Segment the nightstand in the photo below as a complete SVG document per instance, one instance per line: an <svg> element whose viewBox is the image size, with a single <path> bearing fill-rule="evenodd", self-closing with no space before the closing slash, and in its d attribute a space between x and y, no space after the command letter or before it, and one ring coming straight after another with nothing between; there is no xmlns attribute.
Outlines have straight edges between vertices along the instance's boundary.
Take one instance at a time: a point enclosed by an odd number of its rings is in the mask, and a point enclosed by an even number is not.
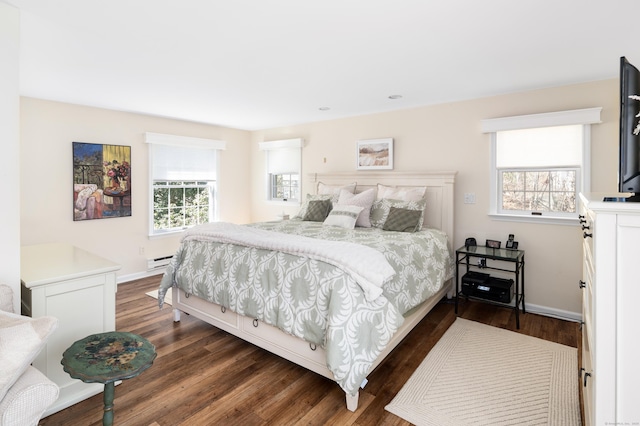
<svg viewBox="0 0 640 426"><path fill-rule="evenodd" d="M514 307L517 328L519 328L519 312L521 307L523 315L525 312L525 283L524 276L525 254L524 250L510 249L500 249L482 246L463 246L456 250L456 285L455 312L458 313L458 300L461 295L484 301L510 306L512 298L511 294L512 290L515 297ZM514 275L515 280L493 277L489 273L481 272L486 270L507 272ZM460 266L465 268L464 276L460 276Z"/></svg>

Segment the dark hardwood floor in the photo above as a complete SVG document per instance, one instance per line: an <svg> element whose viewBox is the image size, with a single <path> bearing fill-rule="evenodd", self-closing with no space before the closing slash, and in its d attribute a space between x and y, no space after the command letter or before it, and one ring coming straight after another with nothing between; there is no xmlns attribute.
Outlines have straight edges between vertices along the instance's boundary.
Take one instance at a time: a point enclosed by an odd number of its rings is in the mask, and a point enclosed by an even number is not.
<svg viewBox="0 0 640 426"><path fill-rule="evenodd" d="M152 367L135 378L123 381L115 390L115 425L165 426L186 425L300 425L305 424L368 425L409 425L409 423L383 410L456 318L453 304L448 302L439 303L370 376L368 385L360 393L359 408L354 414L346 409L344 394L335 382L306 370L187 315L183 315L180 323L174 323L170 305L159 310L155 299L144 294L158 287L160 275L119 285L117 295L117 329L143 335L156 346L158 356ZM461 317L574 347L578 346L580 335L579 324L528 313L521 316L521 329L516 331L513 310L477 302L465 302L461 307ZM101 393L41 420L40 425L100 425L102 417L102 397Z"/></svg>

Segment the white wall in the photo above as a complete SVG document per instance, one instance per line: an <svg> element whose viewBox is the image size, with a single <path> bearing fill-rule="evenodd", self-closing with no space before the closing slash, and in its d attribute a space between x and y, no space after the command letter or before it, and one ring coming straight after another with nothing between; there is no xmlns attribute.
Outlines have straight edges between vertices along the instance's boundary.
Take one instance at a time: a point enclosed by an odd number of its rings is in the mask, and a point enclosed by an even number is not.
<svg viewBox="0 0 640 426"><path fill-rule="evenodd" d="M0 283L6 284L13 288L14 296L14 311L19 312L20 277L20 188L18 179L20 172L19 107L19 10L0 1L0 138L2 149L2 167L0 167L0 182L2 182L2 208L0 208L0 256L2 263L0 270Z"/></svg>
<svg viewBox="0 0 640 426"><path fill-rule="evenodd" d="M437 170L458 170L455 197L455 247L461 246L465 238L472 236L483 242L487 238L504 241L511 232L526 252L526 303L532 308L543 307L545 312L571 318L580 318L581 296L577 283L581 276L581 238L577 226L547 225L498 221L489 219L490 136L481 133L480 123L482 119L602 106L603 123L592 126L592 191L616 191L618 140L618 79L596 82L399 111L264 130L252 134L253 173L252 221L273 220L284 210L293 215L297 208L285 208L265 202L264 162L263 153L257 150L258 142L298 137L304 138L306 143L303 153L303 173L338 171L351 171L355 169L355 144L358 139L394 137L394 169L400 171ZM463 204L464 193L476 193L476 204ZM303 195L314 190L303 187Z"/></svg>
<svg viewBox="0 0 640 426"><path fill-rule="evenodd" d="M163 133L228 141L226 150L220 153L220 170L218 186L219 214L221 220L239 223L249 222L249 181L249 132L208 125L137 114L81 106L23 97L20 110L21 126L21 169L19 175L22 218L20 232L22 245L56 242L67 242L121 264L122 268L118 273L118 282L140 277L147 270L146 259L173 254L177 248L180 235L148 239L149 180L148 175L148 146L144 141L144 132ZM132 147L132 217L73 221L72 146L73 141L103 144L127 145ZM17 172L10 179L18 183Z"/></svg>

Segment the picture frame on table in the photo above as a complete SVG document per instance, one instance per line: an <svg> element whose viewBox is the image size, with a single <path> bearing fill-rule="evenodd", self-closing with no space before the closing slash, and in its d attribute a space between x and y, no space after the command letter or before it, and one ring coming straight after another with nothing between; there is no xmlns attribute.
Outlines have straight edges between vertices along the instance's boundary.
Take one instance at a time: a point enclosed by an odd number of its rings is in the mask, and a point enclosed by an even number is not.
<svg viewBox="0 0 640 426"><path fill-rule="evenodd" d="M485 243L485 246L489 248L500 249L501 247L501 241L487 239Z"/></svg>

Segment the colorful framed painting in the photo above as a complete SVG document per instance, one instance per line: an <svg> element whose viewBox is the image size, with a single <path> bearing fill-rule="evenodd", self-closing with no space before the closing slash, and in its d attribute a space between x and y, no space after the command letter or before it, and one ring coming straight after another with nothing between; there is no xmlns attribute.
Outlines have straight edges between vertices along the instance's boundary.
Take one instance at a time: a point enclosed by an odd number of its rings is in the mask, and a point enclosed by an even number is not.
<svg viewBox="0 0 640 426"><path fill-rule="evenodd" d="M75 221L131 216L131 147L127 146L73 142L73 217Z"/></svg>
<svg viewBox="0 0 640 426"><path fill-rule="evenodd" d="M377 139L361 140L357 142L357 170L389 170L393 169L393 138L385 138L383 139Z"/></svg>

